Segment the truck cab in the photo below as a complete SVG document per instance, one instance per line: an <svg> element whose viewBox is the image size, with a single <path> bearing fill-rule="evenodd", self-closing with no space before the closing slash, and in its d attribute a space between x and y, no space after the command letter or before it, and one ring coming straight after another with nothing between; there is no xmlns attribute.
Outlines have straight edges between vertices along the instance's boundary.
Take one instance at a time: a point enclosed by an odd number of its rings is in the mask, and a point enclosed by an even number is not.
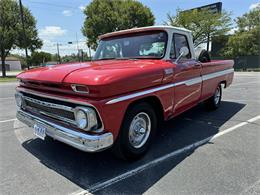
<svg viewBox="0 0 260 195"><path fill-rule="evenodd" d="M42 139L48 136L87 152L97 152L111 147L116 155L126 159L136 159L142 156L148 149L152 142L156 137L155 131L159 129L159 121L168 120L180 114L201 102L205 102L207 108L213 110L220 106L223 87L227 87L233 82L233 60L200 61L195 55L191 31L182 28L166 26L152 26L113 32L100 36L99 44L92 62L82 62L38 68L22 73L17 77L20 81L17 89L16 98L18 107L17 118L34 129L35 135Z"/></svg>

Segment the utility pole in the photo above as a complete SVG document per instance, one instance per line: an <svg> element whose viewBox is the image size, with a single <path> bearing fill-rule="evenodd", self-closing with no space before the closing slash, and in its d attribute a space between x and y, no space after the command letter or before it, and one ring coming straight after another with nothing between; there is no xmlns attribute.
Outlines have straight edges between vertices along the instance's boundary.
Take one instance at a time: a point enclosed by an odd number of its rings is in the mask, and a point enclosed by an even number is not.
<svg viewBox="0 0 260 195"><path fill-rule="evenodd" d="M77 47L78 59L80 63L80 55L79 51L78 40L77 33L76 31L76 37Z"/></svg>
<svg viewBox="0 0 260 195"><path fill-rule="evenodd" d="M61 61L61 60L59 52L59 43L57 43L57 52L59 63L60 65Z"/></svg>
<svg viewBox="0 0 260 195"><path fill-rule="evenodd" d="M25 39L27 39L25 31L24 20L23 6L21 0L19 0L20 13L22 25L23 31L23 37L24 41L23 39L25 46L25 52L26 56L27 68L30 69L29 61L28 56L28 52L26 44L27 44L27 40Z"/></svg>
<svg viewBox="0 0 260 195"><path fill-rule="evenodd" d="M209 53L209 49L210 39L210 34L208 32L207 37L207 50Z"/></svg>
<svg viewBox="0 0 260 195"><path fill-rule="evenodd" d="M92 59L91 52L91 48L89 46L89 57L91 61Z"/></svg>
<svg viewBox="0 0 260 195"><path fill-rule="evenodd" d="M89 57L91 61L92 59L91 54L91 50L90 45L87 41L87 46L89 50Z"/></svg>
<svg viewBox="0 0 260 195"><path fill-rule="evenodd" d="M79 49L79 51L80 61L83 62L84 61L83 57L84 59L84 54L83 49Z"/></svg>

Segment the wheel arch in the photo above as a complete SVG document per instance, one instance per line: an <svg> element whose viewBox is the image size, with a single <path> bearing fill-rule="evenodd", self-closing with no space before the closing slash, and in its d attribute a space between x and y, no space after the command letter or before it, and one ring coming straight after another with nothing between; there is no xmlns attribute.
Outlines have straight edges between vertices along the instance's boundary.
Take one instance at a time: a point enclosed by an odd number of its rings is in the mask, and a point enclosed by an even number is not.
<svg viewBox="0 0 260 195"><path fill-rule="evenodd" d="M162 122L164 119L164 111L163 106L160 100L157 96L153 95L149 96L147 96L133 101L129 104L126 110L126 112L132 107L137 104L144 102L149 104L154 110L156 114L158 121L158 122Z"/></svg>
<svg viewBox="0 0 260 195"><path fill-rule="evenodd" d="M219 84L223 85L225 89L227 86L227 81L226 80L222 80Z"/></svg>

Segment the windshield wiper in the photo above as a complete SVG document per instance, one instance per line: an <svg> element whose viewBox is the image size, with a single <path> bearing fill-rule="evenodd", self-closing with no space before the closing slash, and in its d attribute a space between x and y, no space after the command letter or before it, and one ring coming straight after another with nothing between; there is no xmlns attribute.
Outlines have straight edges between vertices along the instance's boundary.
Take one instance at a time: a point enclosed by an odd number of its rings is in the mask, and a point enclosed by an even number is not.
<svg viewBox="0 0 260 195"><path fill-rule="evenodd" d="M94 59L94 61L105 60L136 60L137 58L123 57L120 57L116 58L106 58Z"/></svg>
<svg viewBox="0 0 260 195"><path fill-rule="evenodd" d="M106 60L110 60L115 59L117 58L101 58L99 59L93 59L93 61Z"/></svg>
<svg viewBox="0 0 260 195"><path fill-rule="evenodd" d="M125 57L122 57L118 58L114 58L117 60L135 60L137 58Z"/></svg>

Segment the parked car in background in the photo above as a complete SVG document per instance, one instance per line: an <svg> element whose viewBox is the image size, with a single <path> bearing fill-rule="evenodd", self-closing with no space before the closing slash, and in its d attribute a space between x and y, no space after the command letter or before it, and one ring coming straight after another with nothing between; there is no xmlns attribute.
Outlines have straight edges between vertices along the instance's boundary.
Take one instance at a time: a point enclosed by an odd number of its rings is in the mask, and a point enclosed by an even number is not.
<svg viewBox="0 0 260 195"><path fill-rule="evenodd" d="M42 63L41 66L52 66L60 64L59 63L55 61L50 61L48 62Z"/></svg>

